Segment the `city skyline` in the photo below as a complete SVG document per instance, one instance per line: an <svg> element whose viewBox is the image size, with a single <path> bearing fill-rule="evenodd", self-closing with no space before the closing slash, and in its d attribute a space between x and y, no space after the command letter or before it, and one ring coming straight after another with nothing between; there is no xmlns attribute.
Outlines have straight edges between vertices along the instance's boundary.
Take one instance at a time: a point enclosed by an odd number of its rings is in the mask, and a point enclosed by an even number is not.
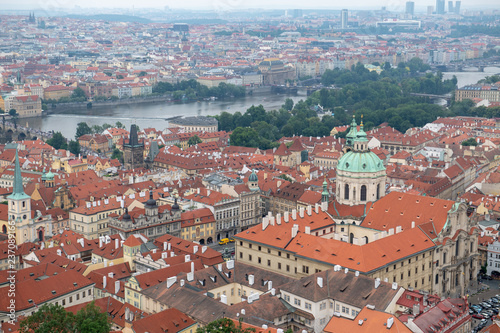
<svg viewBox="0 0 500 333"><path fill-rule="evenodd" d="M405 12L406 0L378 2L373 0L365 0L350 4L348 6L338 3L326 3L323 1L316 0L305 3L297 0L291 1L277 1L271 2L260 0L255 1L241 0L215 0L208 2L200 0L191 0L180 3L174 2L167 2L156 0L146 0L141 2L112 0L102 1L90 0L82 4L77 5L73 2L68 0L55 0L51 1L43 0L22 0L13 4L4 5L4 10L21 10L23 9L30 10L65 9L86 8L113 8L128 9L155 8L192 9L235 10L243 8L282 9L300 8L301 9L329 9L340 10L344 8L353 9L379 9L385 6L388 10ZM469 3L463 2L461 7L466 9L495 8L500 9L497 1L493 0L480 0L479 2ZM415 9L418 11L424 11L427 6L435 6L437 1L429 0L423 1L415 1Z"/></svg>

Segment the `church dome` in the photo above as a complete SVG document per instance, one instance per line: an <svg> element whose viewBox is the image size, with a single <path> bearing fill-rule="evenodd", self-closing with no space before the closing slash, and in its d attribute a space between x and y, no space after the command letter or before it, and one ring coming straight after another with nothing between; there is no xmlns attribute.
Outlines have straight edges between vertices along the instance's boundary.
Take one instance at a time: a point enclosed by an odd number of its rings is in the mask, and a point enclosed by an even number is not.
<svg viewBox="0 0 500 333"><path fill-rule="evenodd" d="M50 171L46 174L46 179L49 180L54 180L54 173L53 175L52 171L48 170Z"/></svg>
<svg viewBox="0 0 500 333"><path fill-rule="evenodd" d="M156 206L156 200L153 199L153 191L150 191L150 198L147 200L146 205L147 206L152 207Z"/></svg>
<svg viewBox="0 0 500 333"><path fill-rule="evenodd" d="M368 151L349 151L340 158L338 162L337 169L339 171L351 172L358 173L363 173L372 172L385 171L385 167L380 159L375 153Z"/></svg>
<svg viewBox="0 0 500 333"><path fill-rule="evenodd" d="M255 172L256 171L252 171L251 175L249 177L248 181L251 182L257 182L258 180L258 178Z"/></svg>

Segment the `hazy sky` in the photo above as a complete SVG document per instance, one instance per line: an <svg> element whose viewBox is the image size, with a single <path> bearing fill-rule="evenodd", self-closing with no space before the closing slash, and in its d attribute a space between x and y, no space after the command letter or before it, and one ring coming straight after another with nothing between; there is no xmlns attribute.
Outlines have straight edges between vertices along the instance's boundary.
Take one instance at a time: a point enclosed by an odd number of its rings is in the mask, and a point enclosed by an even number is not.
<svg viewBox="0 0 500 333"><path fill-rule="evenodd" d="M142 0L138 1L132 0L88 0L84 1L66 0L20 0L14 1L0 0L0 6L4 9L43 9L66 8L74 8L76 4L86 8L98 7L102 7L137 8L151 7L162 8L168 5L170 8L209 9L222 9L227 10L245 8L278 8L282 9L301 8L313 9L316 8L329 8L333 9L348 8L357 8L378 9L384 6L389 10L399 11L403 11L406 0L359 0L350 2L344 1L320 0L310 0L306 1L300 0L196 0ZM497 0L477 0L468 3L468 0L462 0L462 8L482 6L500 10L500 2ZM429 5L435 6L435 0L422 0L414 2L416 9L423 9Z"/></svg>

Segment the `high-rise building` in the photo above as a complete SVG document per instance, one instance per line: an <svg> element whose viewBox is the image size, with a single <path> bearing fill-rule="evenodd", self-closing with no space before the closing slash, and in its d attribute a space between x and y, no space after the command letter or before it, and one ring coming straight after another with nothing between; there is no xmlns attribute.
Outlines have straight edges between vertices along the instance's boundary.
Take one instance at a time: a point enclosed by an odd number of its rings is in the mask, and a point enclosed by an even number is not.
<svg viewBox="0 0 500 333"><path fill-rule="evenodd" d="M445 0L436 0L436 14L440 14L441 15L445 13Z"/></svg>
<svg viewBox="0 0 500 333"><path fill-rule="evenodd" d="M453 1L448 1L448 12L450 13L454 13L454 10Z"/></svg>
<svg viewBox="0 0 500 333"><path fill-rule="evenodd" d="M346 9L342 9L341 14L341 28L343 29L347 29L348 25L348 10Z"/></svg>
<svg viewBox="0 0 500 333"><path fill-rule="evenodd" d="M406 4L406 9L405 13L408 15L409 15L413 16L414 14L414 9L415 3L412 1L407 1Z"/></svg>
<svg viewBox="0 0 500 333"><path fill-rule="evenodd" d="M456 14L460 14L461 1L455 1L455 5L454 9Z"/></svg>
<svg viewBox="0 0 500 333"><path fill-rule="evenodd" d="M434 7L432 6L427 6L427 15L432 15L433 11L434 11Z"/></svg>

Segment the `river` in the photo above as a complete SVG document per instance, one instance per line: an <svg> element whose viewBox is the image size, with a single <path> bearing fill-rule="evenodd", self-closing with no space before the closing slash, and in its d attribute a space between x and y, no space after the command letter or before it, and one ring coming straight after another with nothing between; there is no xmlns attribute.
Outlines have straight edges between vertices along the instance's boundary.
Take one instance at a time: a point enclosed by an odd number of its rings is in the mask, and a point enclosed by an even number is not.
<svg viewBox="0 0 500 333"><path fill-rule="evenodd" d="M291 98L295 103L307 97L294 95L293 96L269 94L258 94L236 99L182 103L166 103L123 105L111 107L96 107L89 110L85 109L58 109L57 112L43 117L19 119L19 124L46 131L59 131L66 137L72 139L75 135L77 124L81 121L91 125L115 124L118 120L128 128L133 122L141 128L153 127L159 130L165 129L169 123L164 119L176 116L216 115L224 111L234 113L238 111L244 113L250 106L262 104L266 110L278 109L283 105L286 98ZM472 84L485 77L500 73L500 67L486 67L483 72L443 72L443 79L450 79L455 75L458 80L458 86L461 87L465 85Z"/></svg>
<svg viewBox="0 0 500 333"><path fill-rule="evenodd" d="M247 96L243 98L223 100L182 103L159 103L124 105L120 105L112 107L97 107L90 109L83 109L59 110L46 116L35 118L24 118L19 120L19 124L33 128L45 131L59 131L67 138L74 138L78 122L85 122L90 126L107 124L115 124L118 120L128 128L134 123L138 125L140 129L153 127L159 130L165 129L169 123L164 119L176 116L216 115L224 111L232 113L239 112L243 113L253 105L263 105L266 110L278 109L283 105L286 98L291 98L295 103L307 97L298 95L277 95L269 93Z"/></svg>

